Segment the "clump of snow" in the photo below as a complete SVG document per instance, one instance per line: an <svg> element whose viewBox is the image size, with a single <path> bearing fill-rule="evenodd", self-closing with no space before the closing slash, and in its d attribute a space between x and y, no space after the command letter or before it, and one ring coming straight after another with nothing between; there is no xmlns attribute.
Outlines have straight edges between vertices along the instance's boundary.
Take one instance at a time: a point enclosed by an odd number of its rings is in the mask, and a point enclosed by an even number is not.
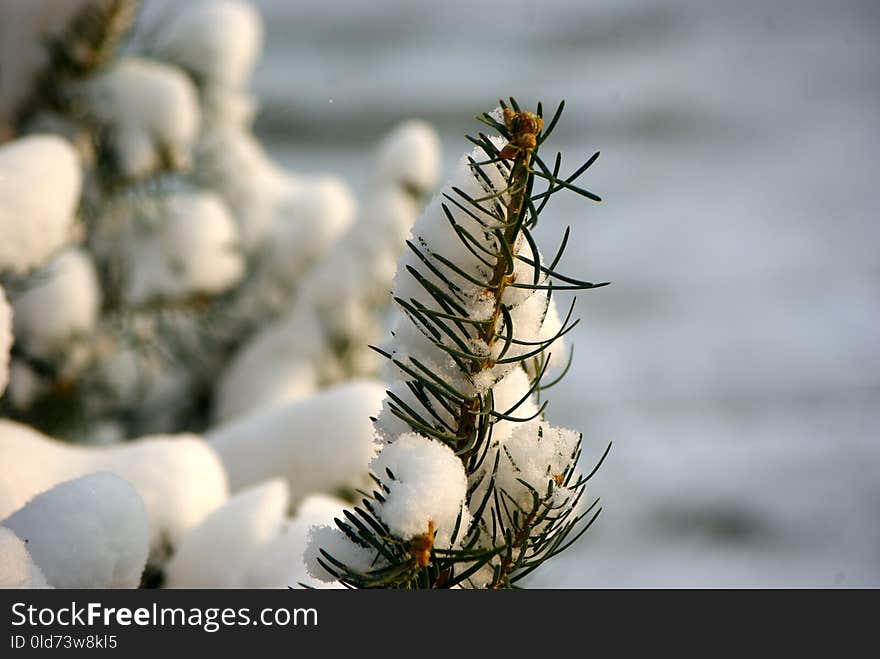
<svg viewBox="0 0 880 659"><path fill-rule="evenodd" d="M356 202L348 187L340 180L333 177L326 176L304 179L281 198L272 223L268 244L268 259L273 278L286 285L291 285L352 225L356 211Z"/></svg>
<svg viewBox="0 0 880 659"><path fill-rule="evenodd" d="M0 526L0 589L40 589L50 588L43 573L33 560L28 551L25 543L10 529Z"/></svg>
<svg viewBox="0 0 880 659"><path fill-rule="evenodd" d="M189 163L192 148L197 137L200 122L197 94L190 80L178 69L158 62L135 58L128 58L120 61L106 72L89 79L84 89L84 100L93 116L108 132L109 145L124 176L129 179L137 179L159 170L181 168Z"/></svg>
<svg viewBox="0 0 880 659"><path fill-rule="evenodd" d="M107 471L118 475L133 485L144 502L150 519L150 545L155 556L161 557L168 544L175 546L188 530L198 524L228 496L225 472L215 453L205 441L190 435L147 437L111 447L91 447L61 443L21 424L0 419L0 465L11 466L0 470L0 517L5 516L24 505L31 497L47 490L60 482L99 471Z"/></svg>
<svg viewBox="0 0 880 659"><path fill-rule="evenodd" d="M312 526L332 524L334 518L341 517L347 504L341 499L324 495L313 495L302 501L297 510L295 516L284 524L276 536L260 550L250 565L245 582L248 588L279 588L296 587L302 583L312 587L327 587L326 583L312 578L307 571L303 557L307 546L309 533Z"/></svg>
<svg viewBox="0 0 880 659"><path fill-rule="evenodd" d="M12 323L12 309L7 301L4 288L0 285L0 397L5 392L6 386L9 380L9 364L10 352L13 342Z"/></svg>
<svg viewBox="0 0 880 659"><path fill-rule="evenodd" d="M53 135L31 135L0 146L0 270L21 274L41 265L68 241L75 212L80 196L82 177L78 156L68 141Z"/></svg>
<svg viewBox="0 0 880 659"><path fill-rule="evenodd" d="M198 294L218 294L228 289L240 281L245 271L244 258L238 248L237 226L221 199L215 193L199 191L173 193L159 203L156 224L142 227L142 231L133 233L127 245L128 262L130 266L126 284L126 297L135 305L155 298L176 299Z"/></svg>
<svg viewBox="0 0 880 659"><path fill-rule="evenodd" d="M181 67L201 82L235 88L244 84L249 77L262 48L263 36L263 26L258 11L249 3L232 0L189 2L176 10L167 23L159 30L154 48L156 55Z"/></svg>
<svg viewBox="0 0 880 659"><path fill-rule="evenodd" d="M441 149L438 135L430 124L422 120L413 119L400 123L382 140L377 153L375 172L379 183L402 188L410 188L419 193L424 194L431 191L438 182L441 164Z"/></svg>
<svg viewBox="0 0 880 659"><path fill-rule="evenodd" d="M89 337L97 321L101 298L96 270L90 256L80 249L71 249L62 254L36 275L34 285L13 301L14 314L13 321L15 336L31 354L46 355L62 351L71 339Z"/></svg>
<svg viewBox="0 0 880 659"><path fill-rule="evenodd" d="M199 183L210 188L222 196L238 225L240 245L248 253L254 252L263 245L272 228L276 212L282 199L291 192L296 183L287 173L272 161L259 142L245 127L223 125L212 127L199 141L195 150L196 162L194 173Z"/></svg>
<svg viewBox="0 0 880 659"><path fill-rule="evenodd" d="M291 500L295 504L308 494L318 492L332 493L344 488L359 487L368 472L368 465L375 452L372 427L369 418L378 411L385 390L378 384L365 381L355 381L324 390L309 398L262 409L210 431L206 437L227 468L231 488L235 491L273 477L285 477L290 489Z"/></svg>
<svg viewBox="0 0 880 659"><path fill-rule="evenodd" d="M247 587L247 571L255 557L265 545L278 535L282 527L289 500L285 480L272 479L266 482L241 491L189 532L183 539L165 569L166 582L169 587L195 587L234 588ZM291 562L296 560L295 556L289 556Z"/></svg>
<svg viewBox="0 0 880 659"><path fill-rule="evenodd" d="M377 505L378 512L393 534L403 539L408 539L427 533L430 523L437 532L435 544L442 547L449 546L452 532L460 515L464 516L459 527L465 529L470 521L466 506L467 479L462 462L449 447L435 440L413 433L406 433L384 447L371 465L372 470L390 490L384 494L385 501ZM393 472L393 477L386 470Z"/></svg>
<svg viewBox="0 0 880 659"><path fill-rule="evenodd" d="M320 379L317 367L302 357L302 346L321 345L319 336L321 328L315 313L296 316L297 325L281 321L270 324L237 352L222 374L215 390L215 405L214 416L219 423L226 423L265 408L305 398L317 392Z"/></svg>
<svg viewBox="0 0 880 659"><path fill-rule="evenodd" d="M552 426L544 422L515 423L509 436L503 443L504 448L498 468L497 485L523 504L527 504L531 499L530 491L519 480L524 481L540 492L546 492L549 481L562 476L573 460L575 450L580 439L580 434L572 430Z"/></svg>
<svg viewBox="0 0 880 659"><path fill-rule="evenodd" d="M318 525L311 528L303 558L308 575L319 581L332 583L337 581L337 577L326 571L319 561L323 562L333 568L334 564L326 557L325 553L330 555L336 561L343 564L350 570L355 572L364 573L382 566L382 562L375 550L355 543L337 527L326 525Z"/></svg>
<svg viewBox="0 0 880 659"><path fill-rule="evenodd" d="M131 588L139 585L149 548L149 522L143 502L133 487L123 479L111 473L97 473L60 484L41 494L1 523L26 543L28 551L50 584L58 588Z"/></svg>

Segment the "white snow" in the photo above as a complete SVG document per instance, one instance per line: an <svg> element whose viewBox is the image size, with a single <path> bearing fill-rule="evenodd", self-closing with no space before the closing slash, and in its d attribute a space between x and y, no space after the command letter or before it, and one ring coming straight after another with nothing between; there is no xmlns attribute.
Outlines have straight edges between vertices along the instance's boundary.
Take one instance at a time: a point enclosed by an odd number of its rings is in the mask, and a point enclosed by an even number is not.
<svg viewBox="0 0 880 659"><path fill-rule="evenodd" d="M3 521L2 525L11 530L26 543L29 553L49 583L57 588L133 588L139 584L149 549L149 522L144 505L137 492L127 481L111 473L97 473L62 483L39 495Z"/></svg>
<svg viewBox="0 0 880 659"><path fill-rule="evenodd" d="M440 161L441 147L439 138L434 128L424 120L412 119L403 122L394 128L381 142L378 151L375 170L378 184L396 187L411 187L422 194L429 193L438 182L441 165Z"/></svg>
<svg viewBox="0 0 880 659"><path fill-rule="evenodd" d="M190 162L191 150L197 137L200 122L197 95L192 83L186 75L176 68L158 62L135 58L125 58L105 72L89 79L84 88L84 100L93 116L108 130L111 147L123 174L129 179L138 179L159 170L183 167Z"/></svg>
<svg viewBox="0 0 880 659"><path fill-rule="evenodd" d="M220 377L215 390L215 419L220 423L228 423L237 418L255 413L262 408L302 399L315 393L320 382L318 367L302 357L305 346L322 346L319 321L314 313L297 315L295 325L284 320L270 324L260 331L235 354ZM313 350L312 355L319 354Z"/></svg>
<svg viewBox="0 0 880 659"><path fill-rule="evenodd" d="M319 559L332 568L333 564L321 551L325 552L353 571L363 573L382 566L382 562L377 556L375 550L355 544L335 526L325 525L311 526L308 537L307 544L303 557L308 575L319 581L332 583L337 581L337 577L327 572L320 564Z"/></svg>
<svg viewBox="0 0 880 659"><path fill-rule="evenodd" d="M557 428L542 422L514 423L512 431L504 441L496 479L497 486L505 490L525 508L530 510L531 502L531 494L528 488L520 482L520 478L539 492L546 492L550 480L563 475L571 463L580 437L578 432L562 428Z"/></svg>
<svg viewBox="0 0 880 659"><path fill-rule="evenodd" d="M130 482L140 494L150 518L150 545L155 557L161 558L167 543L174 547L189 529L198 524L227 497L226 476L218 458L207 443L192 435L152 436L109 447L89 447L58 442L21 424L0 419L0 518L21 507L32 497L63 481L99 471L112 472Z"/></svg>
<svg viewBox="0 0 880 659"><path fill-rule="evenodd" d="M21 274L41 265L67 242L80 194L82 179L78 155L68 141L53 135L34 135L15 140L0 146L0 270Z"/></svg>
<svg viewBox="0 0 880 659"><path fill-rule="evenodd" d="M332 524L334 518L341 517L344 509L348 504L343 500L324 495L312 495L303 500L299 506L294 517L286 522L272 540L262 547L250 564L245 582L248 588L279 588L296 587L301 583L314 587L326 588L328 583L313 578L307 571L303 557L307 546L309 533L312 526ZM340 583L335 587L342 587Z"/></svg>
<svg viewBox="0 0 880 659"><path fill-rule="evenodd" d="M63 253L35 275L34 285L13 300L13 324L16 338L31 353L44 356L63 351L72 339L85 339L92 333L97 320L101 299L101 294L94 265L88 253L79 249L71 249Z"/></svg>
<svg viewBox="0 0 880 659"><path fill-rule="evenodd" d="M291 286L304 274L351 225L356 213L356 202L349 188L340 180L333 176L303 178L282 197L274 215L267 243L267 260L273 279L284 285Z"/></svg>
<svg viewBox="0 0 880 659"><path fill-rule="evenodd" d="M448 546L459 515L463 516L460 529L466 529L470 521L466 506L467 479L462 462L449 447L435 440L413 433L406 433L384 447L371 464L371 469L391 491L384 494L385 502L377 504L378 513L394 535L404 540L427 533L430 523L437 532L435 544L442 547ZM393 478L385 471L391 470Z"/></svg>
<svg viewBox="0 0 880 659"><path fill-rule="evenodd" d="M198 294L218 295L238 283L244 274L245 266L243 255L239 250L237 226L220 197L209 191L174 193L158 202L156 224L147 224L131 234L126 242L127 262L131 266L126 282L126 297L135 305L155 298L178 299Z"/></svg>
<svg viewBox="0 0 880 659"><path fill-rule="evenodd" d="M273 477L285 477L290 489L291 502L295 505L308 494L318 492L333 493L344 488L359 487L367 476L369 463L375 452L372 427L369 417L377 412L385 390L376 382L354 381L319 392L310 398L265 408L209 431L206 437L225 465L229 476L230 487L234 491Z"/></svg>
<svg viewBox="0 0 880 659"><path fill-rule="evenodd" d="M259 142L246 127L224 125L210 127L196 145L194 174L199 183L212 189L223 197L239 227L239 240L244 250L250 254L262 246L272 228L276 212L281 201L297 185L292 177L272 161Z"/></svg>
<svg viewBox="0 0 880 659"><path fill-rule="evenodd" d="M34 562L28 551L25 543L10 529L0 526L0 589L28 589L51 588L46 581L44 574Z"/></svg>
<svg viewBox="0 0 880 659"><path fill-rule="evenodd" d="M212 513L200 524L188 532L177 548L165 571L167 587L238 588L247 586L248 569L255 556L281 531L289 500L286 482L281 479L273 479L241 491ZM290 556L289 561L296 562L296 556Z"/></svg>
<svg viewBox="0 0 880 659"><path fill-rule="evenodd" d="M251 4L232 0L188 2L183 7L175 7L167 23L159 28L153 48L157 56L179 66L191 74L200 83L236 88L246 83L261 51L263 39L263 27L260 15Z"/></svg>
<svg viewBox="0 0 880 659"><path fill-rule="evenodd" d="M0 284L0 397L5 392L7 383L9 382L10 352L14 339L12 331L12 309L7 301L4 288Z"/></svg>
<svg viewBox="0 0 880 659"><path fill-rule="evenodd" d="M494 407L498 413L507 413L516 418L528 418L535 414L538 410L533 393L523 401L523 399L530 388L531 374L526 372L523 368L513 368L500 380L492 386ZM492 441L503 443L514 429L523 424L514 421L500 420L495 421L492 431ZM517 409L511 409L518 404Z"/></svg>

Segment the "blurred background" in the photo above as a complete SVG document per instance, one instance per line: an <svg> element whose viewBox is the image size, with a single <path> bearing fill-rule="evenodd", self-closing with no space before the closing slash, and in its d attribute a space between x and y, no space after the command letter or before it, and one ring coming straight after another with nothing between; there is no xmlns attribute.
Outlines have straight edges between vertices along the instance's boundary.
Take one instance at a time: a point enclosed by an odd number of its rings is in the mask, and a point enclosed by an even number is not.
<svg viewBox="0 0 880 659"><path fill-rule="evenodd" d="M602 205L560 194L546 211L540 237L555 245L565 225L573 226L566 269L590 280L612 280L612 287L582 294L577 306L583 320L571 338L576 354L568 379L551 393L550 420L585 432L587 463L596 460L608 442L615 444L594 485L605 510L586 537L533 578L534 586L791 586L880 585L880 219L876 190L880 176L880 9L876 2L769 2L514 0L493 6L465 2L372 2L259 0L267 27L265 55L255 72L254 91L263 104L255 128L274 155L292 168L336 172L357 186L376 135L403 117L419 116L439 127L447 171L467 147L462 133L478 129L470 117L512 94L522 102L568 103L552 147L562 150L571 169L598 149L602 155L582 181L605 199Z"/></svg>

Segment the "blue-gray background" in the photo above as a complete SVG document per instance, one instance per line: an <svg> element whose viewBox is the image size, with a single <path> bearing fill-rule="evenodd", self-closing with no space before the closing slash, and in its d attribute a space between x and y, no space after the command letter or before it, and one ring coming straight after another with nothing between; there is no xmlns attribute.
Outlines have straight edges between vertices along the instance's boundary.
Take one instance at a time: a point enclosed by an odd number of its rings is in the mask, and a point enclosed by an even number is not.
<svg viewBox="0 0 880 659"><path fill-rule="evenodd" d="M434 122L443 136L446 171L467 146L461 135L478 127L470 118L511 93L523 102L569 103L554 144L565 152L572 167L597 149L603 154L583 182L606 198L601 205L563 194L547 211L540 234L550 251L567 223L574 228L566 269L579 277L613 281L613 287L581 295L574 367L568 379L551 392L550 421L583 430L587 445L585 463L596 459L609 440L615 445L592 490L604 500L604 512L587 537L532 579L533 586L793 586L880 585L880 254L880 124L880 2L770 2L511 0L501 3L259 0L267 25L266 52L253 84L264 106L256 128L275 156L295 170L338 172L357 189L368 185L370 151L381 133L399 119L417 115Z"/></svg>

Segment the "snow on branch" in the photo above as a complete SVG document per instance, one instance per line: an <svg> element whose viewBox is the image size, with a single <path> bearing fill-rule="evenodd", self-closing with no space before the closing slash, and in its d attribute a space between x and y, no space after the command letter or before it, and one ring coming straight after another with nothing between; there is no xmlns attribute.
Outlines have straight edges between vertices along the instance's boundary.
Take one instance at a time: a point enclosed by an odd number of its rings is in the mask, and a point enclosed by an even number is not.
<svg viewBox="0 0 880 659"><path fill-rule="evenodd" d="M563 337L574 325L570 310L561 322L553 296L554 289L589 289L601 286L558 273L559 253L547 266L532 234L545 198L562 189L572 189L593 200L599 198L559 177L559 156L552 171L537 153L561 115L562 104L546 126L540 104L536 113L522 111L514 100L479 118L500 135L470 138L476 147L462 158L454 175L416 223L397 268L392 295L400 313L390 341L380 352L393 365L396 382L389 390L375 425L383 448L371 464L375 488L356 507L337 519L335 527L315 528L305 561L314 577L358 587L508 587L560 551L593 522L596 503L584 508L581 503L587 480L578 470L581 434L548 424L540 393Z"/></svg>

